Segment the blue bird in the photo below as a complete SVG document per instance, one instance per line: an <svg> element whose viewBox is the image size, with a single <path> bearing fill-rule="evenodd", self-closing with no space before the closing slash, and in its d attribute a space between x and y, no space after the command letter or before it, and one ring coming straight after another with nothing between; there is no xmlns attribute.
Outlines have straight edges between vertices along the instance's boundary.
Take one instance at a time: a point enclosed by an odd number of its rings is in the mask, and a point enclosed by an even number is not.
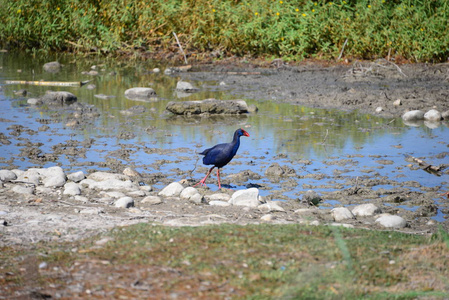
<svg viewBox="0 0 449 300"><path fill-rule="evenodd" d="M220 177L219 169L223 167L229 163L235 155L240 145L240 137L243 136L250 137L249 133L244 130L240 128L235 131L232 142L228 143L217 144L213 147L205 150L198 154L204 155L203 160L204 165L213 165L209 170L206 175L201 181L194 185L195 187L199 184L206 186L205 182L207 178L215 167L217 167L217 172L218 182L219 188L221 188Z"/></svg>

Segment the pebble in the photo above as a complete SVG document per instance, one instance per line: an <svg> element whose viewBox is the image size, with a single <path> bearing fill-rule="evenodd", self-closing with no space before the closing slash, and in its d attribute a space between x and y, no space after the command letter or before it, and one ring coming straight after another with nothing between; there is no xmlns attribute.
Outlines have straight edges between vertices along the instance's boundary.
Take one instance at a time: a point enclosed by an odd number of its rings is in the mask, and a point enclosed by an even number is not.
<svg viewBox="0 0 449 300"><path fill-rule="evenodd" d="M181 193L184 188L180 183L176 182L173 182L171 183L160 191L158 195L160 196L167 197L178 197Z"/></svg>
<svg viewBox="0 0 449 300"><path fill-rule="evenodd" d="M336 222L339 222L343 220L350 219L354 219L355 217L351 211L348 208L344 207L339 207L331 210L331 213L333 217Z"/></svg>
<svg viewBox="0 0 449 300"><path fill-rule="evenodd" d="M259 199L259 190L256 188L252 188L245 190L241 190L234 192L234 193L229 201L230 204L234 205L252 207L258 207L261 203Z"/></svg>
<svg viewBox="0 0 449 300"><path fill-rule="evenodd" d="M399 216L384 214L375 220L375 222L380 224L382 226L388 228L402 228L406 226L407 224L406 220Z"/></svg>
<svg viewBox="0 0 449 300"><path fill-rule="evenodd" d="M371 203L367 203L369 204L363 204L355 206L352 210L352 213L356 216L372 216L375 214L381 213L381 210L375 205Z"/></svg>
<svg viewBox="0 0 449 300"><path fill-rule="evenodd" d="M401 99L398 99L394 101L393 104L395 106L401 106L402 104L402 103Z"/></svg>
<svg viewBox="0 0 449 300"><path fill-rule="evenodd" d="M116 207L123 208L129 208L134 206L134 202L133 198L129 197L123 197L119 199L114 203L115 208Z"/></svg>

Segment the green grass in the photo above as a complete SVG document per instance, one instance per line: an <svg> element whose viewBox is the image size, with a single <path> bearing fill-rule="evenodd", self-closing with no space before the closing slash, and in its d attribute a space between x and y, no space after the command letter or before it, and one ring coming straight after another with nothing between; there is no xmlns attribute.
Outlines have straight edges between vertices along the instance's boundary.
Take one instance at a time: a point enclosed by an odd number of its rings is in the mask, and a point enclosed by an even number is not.
<svg viewBox="0 0 449 300"><path fill-rule="evenodd" d="M365 59L373 59L381 57L396 57L418 62L431 61L446 61L449 55L449 36L448 32L449 4L446 0L421 1L399 0L296 1L282 0L202 0L194 1L180 0L146 1L139 0L83 1L25 0L11 1L1 0L0 8L0 42L4 47L29 49L35 51L65 50L84 53L91 51L116 54L121 52L144 51L148 53L178 51L173 32L177 33L188 54L197 57L213 51L220 51L225 57L231 55L269 58L281 57L287 60L299 60L307 58L336 59L347 41L342 57Z"/></svg>
<svg viewBox="0 0 449 300"><path fill-rule="evenodd" d="M295 225L257 225L243 226L229 225L173 228L143 224L133 226L113 229L108 235L111 239L106 245L99 247L94 243L105 236L69 244L39 244L32 250L4 248L0 253L2 274L8 273L13 275L0 277L0 296L5 289L19 291L31 287L50 291L57 285L59 292L67 290L67 286L82 283L85 289L119 297L139 298L148 295L148 289L128 288L138 284L149 289L155 298L175 293L187 298L220 299L230 296L235 299L412 299L419 297L437 299L449 297L449 253L447 232L441 231L432 237L426 237L399 233L349 229L321 226L316 227ZM42 261L46 261L50 267L31 276L22 269L34 269Z"/></svg>

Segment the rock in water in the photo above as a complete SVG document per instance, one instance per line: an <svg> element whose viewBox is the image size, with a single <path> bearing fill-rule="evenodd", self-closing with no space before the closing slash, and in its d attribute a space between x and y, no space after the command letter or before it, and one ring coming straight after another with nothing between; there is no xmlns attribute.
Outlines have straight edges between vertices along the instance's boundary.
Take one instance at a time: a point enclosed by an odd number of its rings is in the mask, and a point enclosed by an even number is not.
<svg viewBox="0 0 449 300"><path fill-rule="evenodd" d="M248 113L248 106L246 102L242 100L225 100L207 99L200 101L186 101L178 102L172 101L167 104L166 109L174 114L179 115L211 114L239 114Z"/></svg>
<svg viewBox="0 0 449 300"><path fill-rule="evenodd" d="M61 64L59 62L55 61L53 62L49 62L43 65L44 72L45 71L51 73L56 73L60 71L61 69Z"/></svg>
<svg viewBox="0 0 449 300"><path fill-rule="evenodd" d="M151 100L157 96L155 91L151 88L141 87L134 87L136 88L131 88L125 91L125 97L132 100L148 101Z"/></svg>

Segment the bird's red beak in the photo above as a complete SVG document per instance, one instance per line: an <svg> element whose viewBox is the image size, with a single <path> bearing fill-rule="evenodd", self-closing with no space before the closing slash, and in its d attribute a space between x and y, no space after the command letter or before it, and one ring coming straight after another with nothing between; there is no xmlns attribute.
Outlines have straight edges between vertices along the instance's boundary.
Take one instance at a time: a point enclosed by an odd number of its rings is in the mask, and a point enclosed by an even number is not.
<svg viewBox="0 0 449 300"><path fill-rule="evenodd" d="M250 137L249 133L246 131L242 129L241 130L243 131L243 135L249 137Z"/></svg>

